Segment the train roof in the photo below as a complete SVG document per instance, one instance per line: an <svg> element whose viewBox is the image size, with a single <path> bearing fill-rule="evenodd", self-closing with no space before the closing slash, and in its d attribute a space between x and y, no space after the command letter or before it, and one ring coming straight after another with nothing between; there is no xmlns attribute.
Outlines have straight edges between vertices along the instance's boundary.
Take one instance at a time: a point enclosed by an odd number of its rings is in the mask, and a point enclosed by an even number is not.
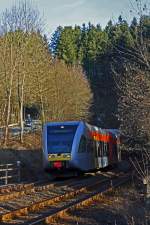
<svg viewBox="0 0 150 225"><path fill-rule="evenodd" d="M55 126L60 125L79 125L80 122L83 122L81 121L59 121L55 122L47 122L46 121L45 126L49 125L47 126L54 126L57 125Z"/></svg>
<svg viewBox="0 0 150 225"><path fill-rule="evenodd" d="M65 125L79 125L81 123L85 124L89 130L93 131L97 132L95 131L100 132L104 134L109 133L110 133L114 136L118 136L120 133L118 129L103 129L99 127L92 125L84 121L58 121L56 122L47 122L46 121L45 126L50 126Z"/></svg>

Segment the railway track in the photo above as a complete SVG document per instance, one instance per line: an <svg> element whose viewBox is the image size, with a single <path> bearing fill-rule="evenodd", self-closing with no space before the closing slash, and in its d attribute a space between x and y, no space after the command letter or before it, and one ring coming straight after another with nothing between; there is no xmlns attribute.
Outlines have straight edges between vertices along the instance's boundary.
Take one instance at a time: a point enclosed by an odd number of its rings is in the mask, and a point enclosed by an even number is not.
<svg viewBox="0 0 150 225"><path fill-rule="evenodd" d="M1 188L0 193L0 202L6 201L11 199L18 198L24 195L31 194L40 191L47 190L56 186L66 185L72 182L74 182L74 179L68 179L70 180L56 182L52 181L48 181L48 180L32 183L27 184L9 185L5 187Z"/></svg>
<svg viewBox="0 0 150 225"><path fill-rule="evenodd" d="M74 178L68 178L70 179L64 181L59 180L55 181L51 180L52 181L47 180L43 180L35 182L28 183L12 184L1 186L0 187L0 202L1 202L15 198L17 198L24 195L36 192L37 191L42 191L46 189L52 188L56 186L67 185L75 182L75 180ZM114 176L118 176L119 175L115 172L100 172L100 171L96 174L99 174L103 176L110 177ZM87 174L77 179L79 181L90 177L91 175L92 174Z"/></svg>
<svg viewBox="0 0 150 225"><path fill-rule="evenodd" d="M1 211L0 220L0 224L25 224L23 225L31 224L29 225L38 224L45 224L50 223L58 217L69 210L73 209L91 200L103 192L108 190L108 189L119 185L125 182L129 179L130 175L111 175L102 178L101 175L74 180L68 180L63 182L59 185L55 184L49 184L40 186L38 192L35 188L30 194L27 193L18 199L18 195L15 200L11 201L6 201L4 206L7 206L4 211ZM1 210L3 206L0 204ZM22 207L21 201L24 205ZM32 193L32 198L30 197ZM33 188L29 189L32 190Z"/></svg>

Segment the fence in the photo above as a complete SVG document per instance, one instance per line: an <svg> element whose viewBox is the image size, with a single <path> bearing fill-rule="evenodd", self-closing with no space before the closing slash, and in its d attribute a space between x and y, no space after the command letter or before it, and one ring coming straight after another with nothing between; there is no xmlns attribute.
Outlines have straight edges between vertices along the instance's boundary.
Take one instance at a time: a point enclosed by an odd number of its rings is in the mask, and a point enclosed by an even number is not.
<svg viewBox="0 0 150 225"><path fill-rule="evenodd" d="M10 179L14 181L12 182L17 182L19 183L21 179L20 168L20 161L15 162L17 163L11 164L1 164L0 167L0 185L6 184L5 185L9 184L8 183L8 179L9 181Z"/></svg>

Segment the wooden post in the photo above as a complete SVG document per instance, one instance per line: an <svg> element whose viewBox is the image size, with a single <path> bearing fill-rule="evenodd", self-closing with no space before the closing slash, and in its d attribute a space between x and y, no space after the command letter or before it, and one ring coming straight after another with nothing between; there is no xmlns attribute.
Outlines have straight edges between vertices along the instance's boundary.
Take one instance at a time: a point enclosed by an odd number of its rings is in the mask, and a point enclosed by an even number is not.
<svg viewBox="0 0 150 225"><path fill-rule="evenodd" d="M5 177L5 185L9 184L8 183L8 164L6 164Z"/></svg>
<svg viewBox="0 0 150 225"><path fill-rule="evenodd" d="M18 183L20 183L21 178L20 174L21 176L20 169L20 161L17 161L17 167L18 173L17 171L18 175Z"/></svg>

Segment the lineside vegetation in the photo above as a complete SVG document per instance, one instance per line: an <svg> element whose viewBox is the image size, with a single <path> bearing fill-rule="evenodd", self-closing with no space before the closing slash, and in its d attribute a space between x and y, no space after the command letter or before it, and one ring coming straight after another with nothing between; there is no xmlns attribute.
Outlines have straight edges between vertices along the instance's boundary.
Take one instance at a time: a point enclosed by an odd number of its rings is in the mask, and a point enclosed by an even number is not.
<svg viewBox="0 0 150 225"><path fill-rule="evenodd" d="M47 121L68 120L73 120L88 119L89 115L89 109L91 104L92 96L89 84L80 66L69 66L60 60L52 59L50 52L48 48L48 44L40 32L41 24L41 20L38 14L26 1L14 7L9 11L5 11L2 15L1 21L0 52L0 126L5 127L4 138L4 145L7 145L7 141L9 136L9 124L14 123L18 123L20 127L20 141L23 142L24 120L24 107L35 105L39 108L39 118L43 123ZM17 20L10 20L15 17L16 15ZM31 19L27 20L24 18L29 18L29 13Z"/></svg>

